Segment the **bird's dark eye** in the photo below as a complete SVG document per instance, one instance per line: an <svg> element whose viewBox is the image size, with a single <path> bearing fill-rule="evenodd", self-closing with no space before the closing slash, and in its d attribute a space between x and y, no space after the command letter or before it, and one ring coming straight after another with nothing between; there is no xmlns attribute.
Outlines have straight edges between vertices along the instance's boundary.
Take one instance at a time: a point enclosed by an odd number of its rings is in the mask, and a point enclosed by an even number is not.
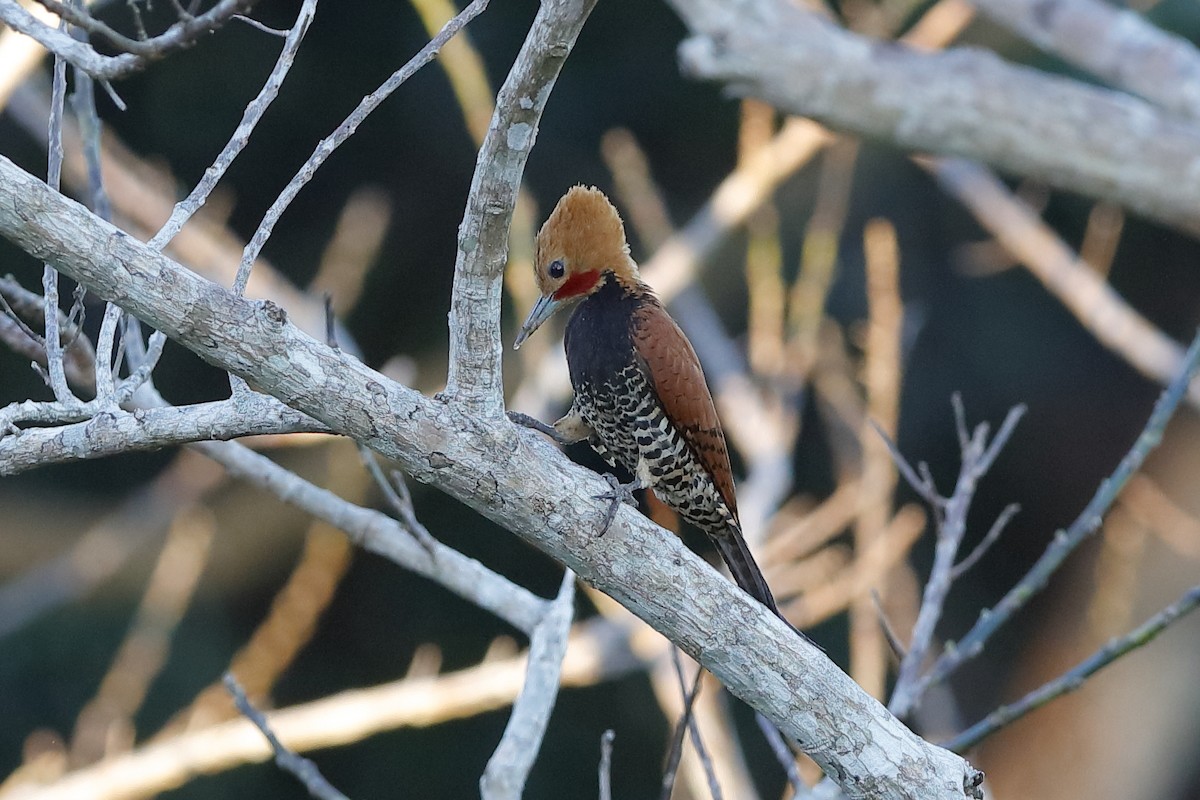
<svg viewBox="0 0 1200 800"><path fill-rule="evenodd" d="M556 259L549 264L547 272L550 278L555 279L562 278L565 272L565 267L564 262L560 259Z"/></svg>

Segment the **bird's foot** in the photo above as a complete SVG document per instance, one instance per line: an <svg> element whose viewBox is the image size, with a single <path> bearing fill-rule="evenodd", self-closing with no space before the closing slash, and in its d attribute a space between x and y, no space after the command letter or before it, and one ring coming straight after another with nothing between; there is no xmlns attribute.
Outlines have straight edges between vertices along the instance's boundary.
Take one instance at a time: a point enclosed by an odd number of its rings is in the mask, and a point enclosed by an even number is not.
<svg viewBox="0 0 1200 800"><path fill-rule="evenodd" d="M507 411L507 417L512 423L535 430L549 437L561 445L567 445L572 443L551 425L543 422L524 413L512 411Z"/></svg>
<svg viewBox="0 0 1200 800"><path fill-rule="evenodd" d="M610 501L604 520L600 535L607 533L621 505L625 503L637 507L637 501L633 493L639 490L647 488L645 484L639 477L628 483L621 483L613 474L605 474L604 477L611 487L609 491L596 496L595 499Z"/></svg>

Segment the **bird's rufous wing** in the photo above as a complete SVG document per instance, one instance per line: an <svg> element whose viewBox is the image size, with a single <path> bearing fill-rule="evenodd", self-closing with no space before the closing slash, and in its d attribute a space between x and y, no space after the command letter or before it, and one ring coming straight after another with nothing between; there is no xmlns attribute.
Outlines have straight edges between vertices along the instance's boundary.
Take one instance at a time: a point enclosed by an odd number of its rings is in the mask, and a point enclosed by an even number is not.
<svg viewBox="0 0 1200 800"><path fill-rule="evenodd" d="M645 366L661 405L668 419L681 434L693 453L713 479L722 498L736 521L737 511L733 477L725 437L698 359L691 345L679 327L656 300L648 298L636 311L634 317L633 344L637 354Z"/></svg>

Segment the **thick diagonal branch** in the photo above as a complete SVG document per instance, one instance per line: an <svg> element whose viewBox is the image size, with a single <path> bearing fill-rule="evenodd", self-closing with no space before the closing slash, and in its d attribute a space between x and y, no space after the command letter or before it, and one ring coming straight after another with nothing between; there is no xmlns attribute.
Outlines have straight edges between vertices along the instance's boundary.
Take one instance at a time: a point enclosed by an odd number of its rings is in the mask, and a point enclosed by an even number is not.
<svg viewBox="0 0 1200 800"><path fill-rule="evenodd" d="M243 299L183 268L96 217L0 157L0 234L157 328L212 363L401 464L415 478L435 486L511 530L571 568L583 580L609 594L698 659L735 694L766 715L842 784L850 798L959 798L976 796L980 774L958 757L915 736L817 650L687 550L681 542L631 510L623 510L603 538L594 533L604 509L592 498L606 487L597 476L570 463L534 435L478 417L470 408L419 395L295 329L276 305ZM476 313L498 315L499 305L478 308Z"/></svg>

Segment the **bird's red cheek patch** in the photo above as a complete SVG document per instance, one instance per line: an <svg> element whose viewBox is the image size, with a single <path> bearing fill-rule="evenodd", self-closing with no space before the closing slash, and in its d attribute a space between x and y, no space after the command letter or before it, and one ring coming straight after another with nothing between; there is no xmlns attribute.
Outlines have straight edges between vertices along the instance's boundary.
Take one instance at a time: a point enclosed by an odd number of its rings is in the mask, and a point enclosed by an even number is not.
<svg viewBox="0 0 1200 800"><path fill-rule="evenodd" d="M553 296L556 301L587 294L599 284L601 275L597 270L570 275Z"/></svg>

